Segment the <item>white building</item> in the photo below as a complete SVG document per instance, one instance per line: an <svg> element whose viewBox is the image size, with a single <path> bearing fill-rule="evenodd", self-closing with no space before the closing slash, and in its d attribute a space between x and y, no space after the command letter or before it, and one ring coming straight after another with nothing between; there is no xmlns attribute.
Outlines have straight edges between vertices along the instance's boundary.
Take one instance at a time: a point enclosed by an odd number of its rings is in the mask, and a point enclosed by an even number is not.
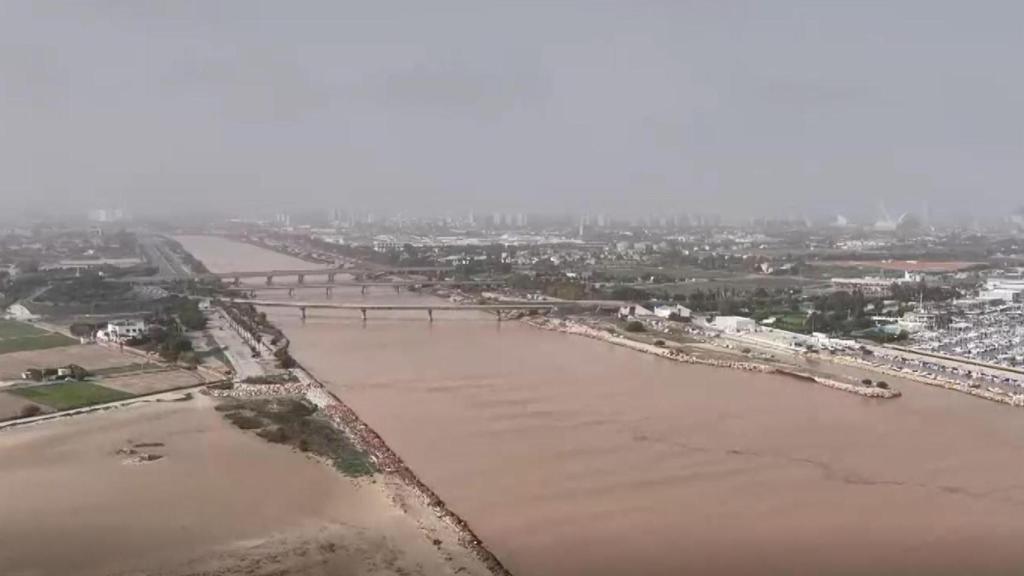
<svg viewBox="0 0 1024 576"><path fill-rule="evenodd" d="M146 334L146 325L145 321L138 319L132 319L130 320L121 320L110 322L105 329L97 332L97 339L101 341L116 342L121 343L136 338L140 337Z"/></svg>
<svg viewBox="0 0 1024 576"><path fill-rule="evenodd" d="M673 314L686 319L691 318L691 310L681 305L659 305L654 308L654 315L663 318L670 318Z"/></svg>
<svg viewBox="0 0 1024 576"><path fill-rule="evenodd" d="M712 323L714 327L730 333L753 332L756 328L756 322L750 318L738 316L717 316Z"/></svg>
<svg viewBox="0 0 1024 576"><path fill-rule="evenodd" d="M853 291L859 291L867 295L881 295L888 294L891 290L893 284L903 284L919 282L922 280L922 276L918 274L912 274L908 271L900 278L871 277L855 278L832 278L831 282L832 286L835 290Z"/></svg>
<svg viewBox="0 0 1024 576"><path fill-rule="evenodd" d="M653 311L643 306L634 304L624 306L620 307L618 314L620 318L627 318L650 317L655 315Z"/></svg>
<svg viewBox="0 0 1024 576"><path fill-rule="evenodd" d="M399 240L392 236L376 236L373 241L373 249L377 252L384 253L398 250L402 248L402 244Z"/></svg>
<svg viewBox="0 0 1024 576"><path fill-rule="evenodd" d="M833 289L852 292L859 291L867 295L881 295L890 293L894 280L885 278L873 277L867 277L863 278L832 278L831 283Z"/></svg>
<svg viewBox="0 0 1024 576"><path fill-rule="evenodd" d="M978 298L982 300L1002 300L1006 302L1018 302L1022 300L1022 294L1024 294L1024 281L1015 279L1008 279L1001 278L997 279L991 279L986 282L985 289L979 292Z"/></svg>
<svg viewBox="0 0 1024 576"><path fill-rule="evenodd" d="M999 300L1006 302L1015 302L1020 300L1021 291L1003 288L994 288L980 291L978 297L979 299L988 301Z"/></svg>
<svg viewBox="0 0 1024 576"><path fill-rule="evenodd" d="M94 222L104 223L119 222L127 219L127 215L123 209L115 209L103 208L101 209L94 209L89 211L89 219Z"/></svg>

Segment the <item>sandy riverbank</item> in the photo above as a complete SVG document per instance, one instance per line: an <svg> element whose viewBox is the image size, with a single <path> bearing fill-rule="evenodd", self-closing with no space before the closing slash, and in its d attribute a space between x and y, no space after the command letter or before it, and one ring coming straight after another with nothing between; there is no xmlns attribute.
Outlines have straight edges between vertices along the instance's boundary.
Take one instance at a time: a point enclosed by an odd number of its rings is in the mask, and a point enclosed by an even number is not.
<svg viewBox="0 0 1024 576"><path fill-rule="evenodd" d="M458 544L466 551L470 552L494 575L502 576L510 574L497 558L487 549L465 521L449 509L441 499L419 479L377 434L359 418L357 414L304 369L296 368L291 371L299 378L297 382L264 385L254 384L236 384L232 389L212 389L207 392L210 396L224 398L241 398L245 399L281 396L299 396L316 405L335 427L344 432L358 448L368 454L376 467L384 476L392 489L404 503L403 510L412 507L429 511L436 521L429 526L420 519L420 527L433 538L440 532L456 535Z"/></svg>
<svg viewBox="0 0 1024 576"><path fill-rule="evenodd" d="M780 374L819 384L834 389L866 397L886 399L898 397L902 394L898 390L861 386L788 369L783 370L770 365L750 362L723 360L696 357L675 349L641 342L582 324L573 320L544 317L527 317L524 322L535 327L589 338L628 348L645 353L684 363L755 372Z"/></svg>
<svg viewBox="0 0 1024 576"><path fill-rule="evenodd" d="M4 462L0 491L18 498L0 498L0 563L4 574L60 575L213 574L219 575L408 574L488 574L474 556L458 546L458 538L403 486L384 478L358 481L344 477L319 461L237 430L212 409L212 400L199 396L187 402L154 403L0 431L0 457ZM117 451L142 450L155 456L153 461L142 463Z"/></svg>

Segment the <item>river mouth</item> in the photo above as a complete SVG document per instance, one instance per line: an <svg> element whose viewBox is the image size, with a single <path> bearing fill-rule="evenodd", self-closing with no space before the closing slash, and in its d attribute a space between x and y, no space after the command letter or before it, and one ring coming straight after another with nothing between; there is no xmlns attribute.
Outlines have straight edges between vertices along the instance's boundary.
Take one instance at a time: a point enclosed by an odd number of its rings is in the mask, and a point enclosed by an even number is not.
<svg viewBox="0 0 1024 576"><path fill-rule="evenodd" d="M267 310L270 317L290 336L294 356L354 409L453 510L467 520L488 547L516 575L569 574L1012 574L1024 568L1024 551L1016 544L1024 535L1024 486L1018 481L1024 460L1024 422L1012 408L921 385L901 384L904 397L890 402L863 398L783 377L680 364L592 340L541 330L479 314L436 315L432 324L421 314L398 312L372 314L364 324L356 314L318 311L303 322L295 310ZM247 267L260 267L250 251L226 240L214 239L187 246L202 261L239 261L230 254L244 249ZM369 294L335 292L333 300L412 301L427 297L370 290Z"/></svg>

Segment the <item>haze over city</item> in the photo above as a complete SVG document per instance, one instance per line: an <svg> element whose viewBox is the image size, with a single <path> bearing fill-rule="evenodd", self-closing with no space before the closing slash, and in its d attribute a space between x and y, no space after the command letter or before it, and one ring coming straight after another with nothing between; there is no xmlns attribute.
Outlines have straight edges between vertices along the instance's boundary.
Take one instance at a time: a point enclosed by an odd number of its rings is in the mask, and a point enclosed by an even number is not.
<svg viewBox="0 0 1024 576"><path fill-rule="evenodd" d="M415 2L6 2L0 20L0 190L7 214L81 211L97 205L123 205L138 214L250 208L254 211L330 207L427 214L450 210L610 213L716 212L735 218L843 215L875 219L882 200L894 212L930 210L936 218L997 215L1016 207L1020 194L1024 83L1013 71L1024 45L1018 24L1024 14L1019 2L913 2L873 3L799 2L549 2L543 3Z"/></svg>
<svg viewBox="0 0 1024 576"><path fill-rule="evenodd" d="M1024 87L1017 61L1024 50L1024 4L1007 2L473 1L0 1L0 576L701 576L1024 575L1024 204L1021 200Z"/></svg>

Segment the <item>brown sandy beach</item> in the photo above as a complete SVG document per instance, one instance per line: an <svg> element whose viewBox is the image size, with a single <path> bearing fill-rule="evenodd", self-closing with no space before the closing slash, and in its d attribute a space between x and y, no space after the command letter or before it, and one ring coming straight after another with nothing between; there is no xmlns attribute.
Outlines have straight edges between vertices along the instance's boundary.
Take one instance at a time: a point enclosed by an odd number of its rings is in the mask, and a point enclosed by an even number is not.
<svg viewBox="0 0 1024 576"><path fill-rule="evenodd" d="M212 409L212 401L200 395L187 402L155 403L0 431L0 493L0 563L4 575L197 574L454 574L461 568L472 574L487 573L433 519L431 513L403 495L400 487L378 481L347 479L323 463L234 428ZM137 451L156 454L162 459L136 464L117 450L141 444ZM449 540L438 549L421 529L422 524Z"/></svg>

